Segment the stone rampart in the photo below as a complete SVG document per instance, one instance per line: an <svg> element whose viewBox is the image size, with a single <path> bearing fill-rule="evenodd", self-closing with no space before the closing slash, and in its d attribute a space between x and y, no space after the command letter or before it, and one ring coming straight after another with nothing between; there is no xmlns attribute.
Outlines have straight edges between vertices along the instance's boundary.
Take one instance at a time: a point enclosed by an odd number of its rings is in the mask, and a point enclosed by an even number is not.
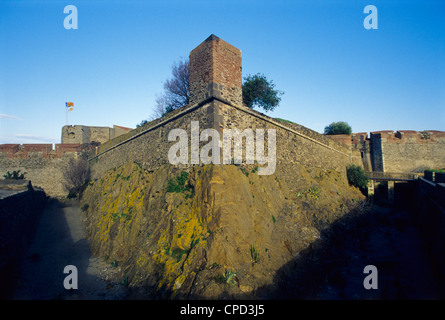
<svg viewBox="0 0 445 320"><path fill-rule="evenodd" d="M345 174L345 168L351 161L350 149L331 139L307 128L298 125L292 126L281 122L245 107L233 105L211 98L207 102L179 109L173 114L149 123L98 147L97 155L90 158L93 178L101 177L105 172L129 162L137 162L150 171L170 162L168 158L169 149L178 141L168 141L168 133L174 129L183 129L187 132L190 146L191 128L191 121L198 121L200 133L205 129L216 129L219 133L226 129L238 129L242 131L246 129L276 129L276 159L277 169L290 170L293 165L330 170L335 170ZM208 139L200 142L200 151L202 146L208 143ZM223 135L220 134L220 146L222 146ZM189 147L189 163L191 163L191 152ZM267 144L265 148L267 154Z"/></svg>

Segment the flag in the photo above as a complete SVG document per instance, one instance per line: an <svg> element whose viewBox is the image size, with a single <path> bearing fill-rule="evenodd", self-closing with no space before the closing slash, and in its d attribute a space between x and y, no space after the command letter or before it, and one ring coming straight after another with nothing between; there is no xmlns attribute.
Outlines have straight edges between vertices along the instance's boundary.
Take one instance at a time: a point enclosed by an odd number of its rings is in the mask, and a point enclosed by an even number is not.
<svg viewBox="0 0 445 320"><path fill-rule="evenodd" d="M72 111L73 110L73 106L74 106L73 102L66 102L66 106L68 109L68 111Z"/></svg>

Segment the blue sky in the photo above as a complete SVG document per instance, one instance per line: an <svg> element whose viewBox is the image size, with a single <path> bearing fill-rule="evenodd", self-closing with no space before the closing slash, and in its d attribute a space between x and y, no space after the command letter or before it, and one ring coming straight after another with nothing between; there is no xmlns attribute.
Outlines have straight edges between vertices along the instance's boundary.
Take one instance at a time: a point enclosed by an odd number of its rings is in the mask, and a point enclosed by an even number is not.
<svg viewBox="0 0 445 320"><path fill-rule="evenodd" d="M162 83L170 76L172 63L182 57L188 57L188 53L213 33L241 50L243 62L243 75L263 73L276 84L276 88L285 92L279 107L267 115L288 119L320 132L333 121L347 121L355 132L386 130L445 130L445 1L434 0L410 1L345 0L341 1L293 0L282 1L234 0L217 1L191 0L104 1L56 0L38 1L0 0L0 143L60 143L61 128L65 123L65 101L74 101L75 110L69 113L69 124L104 126L118 125L132 127L153 114L156 96L163 91ZM63 12L65 5L75 5L78 10L78 30L66 30L62 24L66 16ZM363 25L365 6L370 4L378 8L378 30L366 30Z"/></svg>

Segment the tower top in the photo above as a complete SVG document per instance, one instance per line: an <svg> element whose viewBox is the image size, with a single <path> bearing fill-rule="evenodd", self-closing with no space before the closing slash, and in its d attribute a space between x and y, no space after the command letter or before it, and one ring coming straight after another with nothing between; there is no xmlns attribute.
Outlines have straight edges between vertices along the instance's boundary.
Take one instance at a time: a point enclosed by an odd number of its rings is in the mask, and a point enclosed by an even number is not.
<svg viewBox="0 0 445 320"><path fill-rule="evenodd" d="M190 87L191 95L190 104L196 104L212 97L237 105L242 105L242 76L241 51L235 47L213 34L212 34L190 53Z"/></svg>

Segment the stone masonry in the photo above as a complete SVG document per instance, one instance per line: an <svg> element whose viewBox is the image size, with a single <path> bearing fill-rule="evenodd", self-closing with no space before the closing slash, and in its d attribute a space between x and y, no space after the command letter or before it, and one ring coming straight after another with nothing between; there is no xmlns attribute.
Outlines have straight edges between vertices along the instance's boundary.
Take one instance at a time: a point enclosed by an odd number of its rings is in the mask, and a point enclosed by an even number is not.
<svg viewBox="0 0 445 320"><path fill-rule="evenodd" d="M241 58L241 51L223 40L212 34L203 42L190 53L190 77L191 105L213 97L237 105L242 105L242 81Z"/></svg>

